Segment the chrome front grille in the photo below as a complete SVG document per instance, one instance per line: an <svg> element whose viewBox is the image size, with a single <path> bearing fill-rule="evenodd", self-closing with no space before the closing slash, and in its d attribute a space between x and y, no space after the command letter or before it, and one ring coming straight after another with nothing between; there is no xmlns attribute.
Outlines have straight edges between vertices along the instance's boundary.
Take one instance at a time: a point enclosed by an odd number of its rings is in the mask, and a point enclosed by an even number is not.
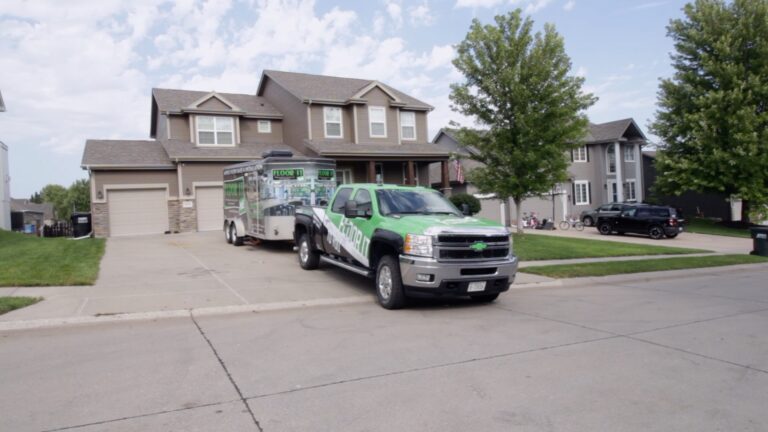
<svg viewBox="0 0 768 432"><path fill-rule="evenodd" d="M437 259L441 261L475 261L496 260L506 258L510 253L510 241L508 236L504 235L451 234L441 234L437 236L437 241L434 245ZM481 249L472 245L485 244L486 247Z"/></svg>

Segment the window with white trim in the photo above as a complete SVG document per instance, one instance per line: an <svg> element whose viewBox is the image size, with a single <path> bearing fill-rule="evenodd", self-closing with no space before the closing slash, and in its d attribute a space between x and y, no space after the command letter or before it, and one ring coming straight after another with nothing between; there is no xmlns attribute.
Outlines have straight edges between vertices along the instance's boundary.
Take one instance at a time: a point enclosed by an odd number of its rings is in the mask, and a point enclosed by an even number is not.
<svg viewBox="0 0 768 432"><path fill-rule="evenodd" d="M207 145L234 146L234 120L232 117L218 116L196 116L197 132L197 145Z"/></svg>
<svg viewBox="0 0 768 432"><path fill-rule="evenodd" d="M635 152L634 145L626 145L622 148L624 149L624 161L627 162L635 162Z"/></svg>
<svg viewBox="0 0 768 432"><path fill-rule="evenodd" d="M409 111L400 111L401 140L416 140L416 131L415 112Z"/></svg>
<svg viewBox="0 0 768 432"><path fill-rule="evenodd" d="M606 151L606 164L608 169L608 173L612 174L616 172L616 165L615 144L608 144Z"/></svg>
<svg viewBox="0 0 768 432"><path fill-rule="evenodd" d="M589 187L589 181L574 181L575 205L586 205L590 204Z"/></svg>
<svg viewBox="0 0 768 432"><path fill-rule="evenodd" d="M337 185L354 183L354 180L352 170L347 168L342 169L336 169L336 179Z"/></svg>
<svg viewBox="0 0 768 432"><path fill-rule="evenodd" d="M271 133L271 121L267 120L258 120L258 128L257 126L258 133Z"/></svg>
<svg viewBox="0 0 768 432"><path fill-rule="evenodd" d="M326 138L343 138L342 119L342 110L338 107L324 107L323 111L324 113L324 129Z"/></svg>
<svg viewBox="0 0 768 432"><path fill-rule="evenodd" d="M387 138L386 129L386 111L385 107L373 106L369 106L368 111L369 111L369 115L370 137L379 138Z"/></svg>
<svg viewBox="0 0 768 432"><path fill-rule="evenodd" d="M576 162L586 162L588 161L587 154L587 150L586 146L582 146L573 150L573 161Z"/></svg>
<svg viewBox="0 0 768 432"><path fill-rule="evenodd" d="M627 201L637 201L636 194L636 179L627 179L624 185L624 199Z"/></svg>

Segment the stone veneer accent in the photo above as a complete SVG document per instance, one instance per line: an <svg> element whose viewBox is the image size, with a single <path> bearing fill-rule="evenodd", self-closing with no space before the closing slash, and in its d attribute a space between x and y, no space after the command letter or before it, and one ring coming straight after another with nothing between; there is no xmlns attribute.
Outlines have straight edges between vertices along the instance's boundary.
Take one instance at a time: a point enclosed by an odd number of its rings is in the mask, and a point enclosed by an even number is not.
<svg viewBox="0 0 768 432"><path fill-rule="evenodd" d="M92 223L92 228L95 237L103 238L109 236L109 227L108 222L109 218L108 211L108 203L91 203Z"/></svg>
<svg viewBox="0 0 768 432"><path fill-rule="evenodd" d="M169 229L171 233L175 233L179 232L179 212L180 204L178 200L168 200L168 209Z"/></svg>
<svg viewBox="0 0 768 432"><path fill-rule="evenodd" d="M195 200L186 200L185 198L179 206L179 232L192 232L197 231L196 204L197 204ZM184 201L188 201L193 203L193 208L186 208L182 205Z"/></svg>

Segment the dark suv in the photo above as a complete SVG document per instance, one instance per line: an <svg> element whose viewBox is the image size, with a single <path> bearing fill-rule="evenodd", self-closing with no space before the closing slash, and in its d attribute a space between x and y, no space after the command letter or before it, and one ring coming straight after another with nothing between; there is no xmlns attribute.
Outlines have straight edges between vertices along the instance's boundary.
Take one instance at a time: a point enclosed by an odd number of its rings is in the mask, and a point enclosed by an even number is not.
<svg viewBox="0 0 768 432"><path fill-rule="evenodd" d="M585 226L595 226L599 217L604 216L614 216L619 214L624 209L634 204L614 203L609 203L593 209L583 211L580 216L580 219Z"/></svg>
<svg viewBox="0 0 768 432"><path fill-rule="evenodd" d="M664 237L673 238L683 231L683 225L684 221L675 208L663 206L638 205L640 206L626 206L618 215L598 217L597 228L601 234L608 235L614 232L621 234L628 233L645 234L654 239L660 239Z"/></svg>

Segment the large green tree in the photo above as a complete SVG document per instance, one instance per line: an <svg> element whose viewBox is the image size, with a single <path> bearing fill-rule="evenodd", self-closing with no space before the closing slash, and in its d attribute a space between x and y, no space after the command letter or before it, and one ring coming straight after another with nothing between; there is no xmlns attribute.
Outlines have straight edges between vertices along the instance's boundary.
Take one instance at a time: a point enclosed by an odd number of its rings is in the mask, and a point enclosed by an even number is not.
<svg viewBox="0 0 768 432"><path fill-rule="evenodd" d="M48 184L41 189L40 195L44 203L51 203L53 206L56 218L61 219L67 219L71 212L69 207L68 192L66 188L60 185L54 184Z"/></svg>
<svg viewBox="0 0 768 432"><path fill-rule="evenodd" d="M67 192L68 194L68 201L70 208L76 211L86 212L90 211L90 183L88 179L81 179L74 182L69 188Z"/></svg>
<svg viewBox="0 0 768 432"><path fill-rule="evenodd" d="M703 192L720 192L736 196L753 203L768 204L768 0L734 0L728 3L721 0L699 0L684 7L685 18L672 20L667 33L674 41L675 52L671 56L675 72L672 78L662 80L658 96L659 109L651 129L663 140L656 164L659 175L656 185L658 191L669 194L679 194L687 190ZM749 206L743 205L745 215Z"/></svg>
<svg viewBox="0 0 768 432"><path fill-rule="evenodd" d="M88 179L80 179L71 184L69 188L55 184L51 184L47 185L38 193L33 194L33 198L39 198L39 202L52 203L54 208L56 218L60 220L68 220L73 211L90 211L90 184Z"/></svg>
<svg viewBox="0 0 768 432"><path fill-rule="evenodd" d="M468 174L470 179L482 193L493 193L506 202L512 197L516 205L517 221L521 221L521 204L526 197L543 194L551 190L555 184L567 180L567 152L584 140L588 123L584 111L597 100L593 96L582 92L583 78L570 74L571 62L565 51L563 39L550 24L545 24L543 32L533 32L533 20L524 17L519 9L504 15L496 16L494 24L483 25L475 18L466 37L457 47L457 56L452 63L464 75L465 81L452 85L450 97L453 109L474 119L484 129L483 133L463 127L459 134L464 145L474 147L479 151L471 158L483 163L484 167L477 168ZM518 231L523 232L518 222Z"/></svg>

